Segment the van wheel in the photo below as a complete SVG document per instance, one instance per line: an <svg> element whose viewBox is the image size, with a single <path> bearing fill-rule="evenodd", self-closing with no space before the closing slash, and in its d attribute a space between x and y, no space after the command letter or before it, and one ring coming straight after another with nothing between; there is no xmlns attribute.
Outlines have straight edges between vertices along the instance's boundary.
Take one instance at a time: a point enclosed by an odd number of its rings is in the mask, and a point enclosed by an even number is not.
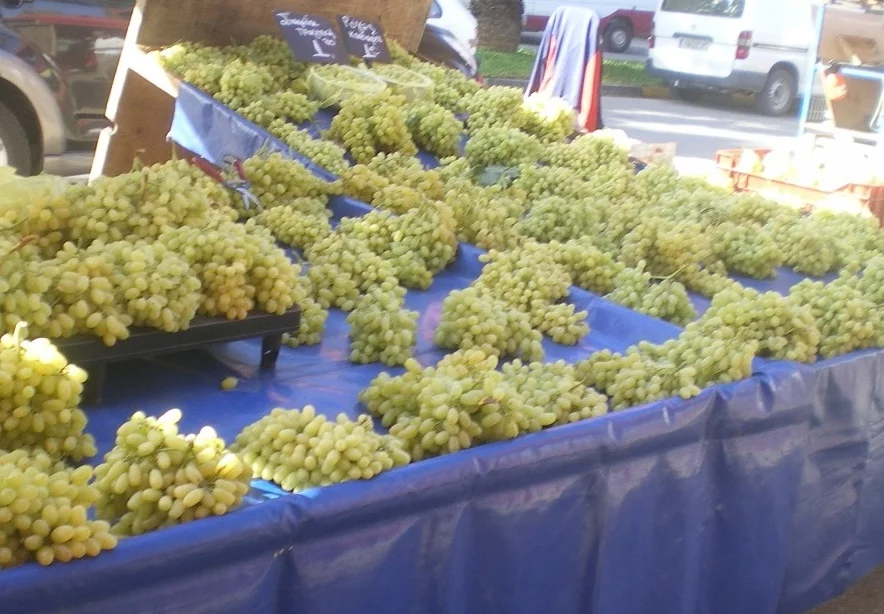
<svg viewBox="0 0 884 614"><path fill-rule="evenodd" d="M621 20L618 20L611 23L605 30L604 39L606 49L611 52L618 53L622 53L628 50L631 44L633 37L632 28L630 24Z"/></svg>
<svg viewBox="0 0 884 614"><path fill-rule="evenodd" d="M703 91L695 88L681 87L673 87L672 90L673 94L678 98L686 102L696 103L700 101L703 96Z"/></svg>
<svg viewBox="0 0 884 614"><path fill-rule="evenodd" d="M33 171L31 146L25 129L11 110L0 101L0 166L10 166L16 169L17 173L23 176L30 176Z"/></svg>
<svg viewBox="0 0 884 614"><path fill-rule="evenodd" d="M772 116L781 116L791 111L797 96L797 83L791 72L783 68L774 68L769 75L763 90L756 95L756 108L761 113Z"/></svg>

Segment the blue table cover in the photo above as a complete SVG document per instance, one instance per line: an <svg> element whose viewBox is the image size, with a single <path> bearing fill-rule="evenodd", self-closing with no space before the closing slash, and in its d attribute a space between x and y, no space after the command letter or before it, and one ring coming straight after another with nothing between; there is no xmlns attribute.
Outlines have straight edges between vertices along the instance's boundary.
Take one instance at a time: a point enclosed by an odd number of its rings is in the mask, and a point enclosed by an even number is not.
<svg viewBox="0 0 884 614"><path fill-rule="evenodd" d="M876 349L808 365L758 359L751 379L711 388L691 400L673 399L399 468L366 482L351 482L288 496L269 483L257 482L245 507L233 513L133 538L96 558L44 568L28 565L0 572L0 612L245 614L250 613L345 614L578 613L609 614L797 614L838 593L884 559L884 352ZM346 315L332 310L321 346L282 350L275 373L259 372L259 343L252 341L111 366L103 404L86 409L102 455L112 445L115 429L137 408L156 415L173 406L183 409L182 429L191 432L212 424L229 442L241 428L276 407L300 407L310 402L327 415L359 413L356 395L383 367L348 363ZM176 142L212 161L231 153L246 157L270 138L201 94L183 87L171 135ZM574 288L570 300L589 311L590 333L574 348L546 342L547 360L577 360L603 347L621 351L638 340L663 341L677 335L680 329ZM420 311L417 356L428 365L443 355L431 343L445 294L469 284L479 271L478 249L461 244L456 261L425 291L409 291L406 306ZM340 197L332 204L336 215L361 214L368 206ZM801 277L781 271L774 280L751 284L783 291ZM241 385L229 393L218 389L221 378L239 376Z"/></svg>

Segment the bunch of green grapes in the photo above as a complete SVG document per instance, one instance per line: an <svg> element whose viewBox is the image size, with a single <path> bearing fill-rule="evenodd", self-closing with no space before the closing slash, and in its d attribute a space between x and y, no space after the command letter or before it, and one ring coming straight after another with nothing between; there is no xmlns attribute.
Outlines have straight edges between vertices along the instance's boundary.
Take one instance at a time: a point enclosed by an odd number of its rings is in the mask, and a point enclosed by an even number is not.
<svg viewBox="0 0 884 614"><path fill-rule="evenodd" d="M47 270L53 269L55 273L48 295L52 297L53 312L45 331L53 337L67 337L77 334L89 334L99 337L108 346L129 337L133 319L119 299L117 286L118 276L114 254L106 250L102 242L98 241L85 250L77 248L73 243L66 243L51 261L46 263Z"/></svg>
<svg viewBox="0 0 884 614"><path fill-rule="evenodd" d="M427 102L411 104L408 110L407 123L412 137L416 145L421 149L440 157L457 156L464 127L462 122L451 111L440 105Z"/></svg>
<svg viewBox="0 0 884 614"><path fill-rule="evenodd" d="M26 340L27 326L20 322L14 332L0 337L0 408L0 450L27 448L44 451L54 456L80 461L96 454L94 439L84 432L87 421L86 415L79 407L83 386L87 378L85 371L69 363L53 344L45 338Z"/></svg>
<svg viewBox="0 0 884 614"><path fill-rule="evenodd" d="M353 480L370 479L387 470L407 464L412 460L395 437L376 434L371 417L362 414L354 421L341 413L334 422L317 413L313 406L308 405L300 409L275 409L268 415L245 427L236 438L233 448L252 469L257 477L274 482L286 491L295 492L311 488Z"/></svg>
<svg viewBox="0 0 884 614"><path fill-rule="evenodd" d="M499 86L494 86L478 90L463 99L462 108L468 115L467 125L471 134L480 129L495 126L502 126L514 128L521 128L525 120L525 113L523 107L523 95L521 89Z"/></svg>
<svg viewBox="0 0 884 614"><path fill-rule="evenodd" d="M332 121L326 137L339 142L346 148L357 163L368 163L378 152L400 152L410 155L415 155L417 150L408 129L404 98L385 91L377 94L367 95L355 95L344 102Z"/></svg>
<svg viewBox="0 0 884 614"><path fill-rule="evenodd" d="M828 234L835 237L839 263L842 267L858 270L867 261L884 252L884 232L875 216L864 216L843 212L836 212L819 209L812 212L811 217L826 228Z"/></svg>
<svg viewBox="0 0 884 614"><path fill-rule="evenodd" d="M648 216L640 220L620 241L619 259L628 266L635 267L644 261L649 272L658 275L678 275L684 268L694 265L709 267L717 264L719 272L726 272L716 257L714 248L702 225L697 223L686 222L674 223L659 217Z"/></svg>
<svg viewBox="0 0 884 614"><path fill-rule="evenodd" d="M158 55L160 65L180 78L211 95L220 92L220 80L224 72L224 68L228 58L228 53L222 49L197 43L185 41L162 50Z"/></svg>
<svg viewBox="0 0 884 614"><path fill-rule="evenodd" d="M884 306L884 253L873 257L866 262L862 272L862 276L858 278L856 284L858 288L866 297L871 302L879 306Z"/></svg>
<svg viewBox="0 0 884 614"><path fill-rule="evenodd" d="M723 327L732 328L738 337L759 343L759 354L773 358L809 363L815 360L820 346L821 336L811 310L775 292L760 293L756 290L735 285L723 290L715 295L709 308L697 322L697 326L711 333Z"/></svg>
<svg viewBox="0 0 884 614"><path fill-rule="evenodd" d="M554 342L566 345L576 345L589 331L589 326L586 320L588 312L584 310L578 312L573 304L565 303L550 303L544 300L535 300L530 304L528 313L530 318L532 327L551 338Z"/></svg>
<svg viewBox="0 0 884 614"><path fill-rule="evenodd" d="M523 105L524 113L524 124L521 129L529 134L533 135L545 143L560 143L574 133L576 124L576 115L573 108L563 99L534 93L527 97Z"/></svg>
<svg viewBox="0 0 884 614"><path fill-rule="evenodd" d="M86 251L87 256L93 254L109 258L115 268L110 280L115 292L134 326L147 326L169 332L176 332L187 328L196 314L202 299L200 279L193 273L188 262L160 243L120 241L105 245L95 241Z"/></svg>
<svg viewBox="0 0 884 614"><path fill-rule="evenodd" d="M304 250L318 241L327 237L331 234L332 230L324 205L322 205L323 213L305 212L304 208L295 203L291 203L267 209L250 219L247 225L259 225L268 229L278 242Z"/></svg>
<svg viewBox="0 0 884 614"><path fill-rule="evenodd" d="M367 165L368 169L377 173L388 180L392 184L406 186L418 191L430 200L441 200L445 197L446 189L443 177L438 171L425 169L417 158L397 152L393 153L381 153L375 156Z"/></svg>
<svg viewBox="0 0 884 614"><path fill-rule="evenodd" d="M504 363L501 370L504 377L518 392L526 406L532 407L536 413L541 414L552 410L556 415L556 424L567 424L604 415L608 412L607 400L605 396L582 382L575 366L560 360L552 363L533 362L525 363L517 359L509 363Z"/></svg>
<svg viewBox="0 0 884 614"><path fill-rule="evenodd" d="M536 163L542 150L542 146L536 138L517 129L497 124L473 130L464 150L464 154L468 161L475 167L499 166L514 167L524 164Z"/></svg>
<svg viewBox="0 0 884 614"><path fill-rule="evenodd" d="M432 79L434 83L433 96L435 103L453 112L465 111L463 103L466 98L482 89L476 81L467 78L460 71L443 66L432 64L427 62L417 61L409 68Z"/></svg>
<svg viewBox="0 0 884 614"><path fill-rule="evenodd" d="M447 181L448 193L445 198L445 204L449 206L456 221L457 240L476 245L481 248L503 250L514 246L518 242L520 219L524 210L524 201L509 192L493 188L480 188L467 179L455 178Z"/></svg>
<svg viewBox="0 0 884 614"><path fill-rule="evenodd" d="M512 306L528 312L534 301L556 302L568 296L572 279L566 269L557 263L556 259L548 245L534 242L527 242L519 247L506 251L492 250L480 256L480 261L486 263L473 285L500 298Z"/></svg>
<svg viewBox="0 0 884 614"><path fill-rule="evenodd" d="M241 55L269 70L279 91L303 90L307 87L302 81L307 68L306 64L295 61L287 43L280 38L268 35L259 35L248 44L233 48Z"/></svg>
<svg viewBox="0 0 884 614"><path fill-rule="evenodd" d="M362 217L342 219L339 228L340 232L363 241L369 249L392 265L396 276L404 286L425 289L432 283L433 276L442 270L455 256L457 245L453 217L441 206L428 204L419 208L410 210L402 215L396 216L387 211L376 210Z"/></svg>
<svg viewBox="0 0 884 614"><path fill-rule="evenodd" d="M226 449L224 442L211 427L203 427L198 434L182 435L177 428L182 413L177 409L171 409L158 418L149 417L138 411L117 430L115 444L95 470L95 486L102 495L96 505L97 516L112 523L112 531L119 535L136 535L212 516L220 516L238 508L249 490L252 471L240 458Z"/></svg>
<svg viewBox="0 0 884 614"><path fill-rule="evenodd" d="M315 164L331 173L339 175L349 168L349 163L346 159L346 150L335 143L324 139L314 139L309 132L279 119L272 121L267 128L268 132L278 138L295 152L307 158Z"/></svg>
<svg viewBox="0 0 884 614"><path fill-rule="evenodd" d="M308 99L306 95L292 91L280 91L257 99L236 111L244 118L267 129L277 120L299 124L307 121L314 117L319 109L319 104Z"/></svg>
<svg viewBox="0 0 884 614"><path fill-rule="evenodd" d="M291 159L277 152L264 155L256 155L244 161L243 167L251 185L251 191L261 202L261 206L266 209L288 202L295 198L308 197L312 198L323 197L337 193L339 186L334 183L330 183L316 176L297 160ZM248 215L254 215L258 211L250 211Z"/></svg>
<svg viewBox="0 0 884 614"><path fill-rule="evenodd" d="M809 307L821 335L819 354L825 359L845 354L857 350L876 346L880 340L880 332L884 315L879 304L872 302L847 278L842 277L830 283L816 282L805 280L794 286L790 291L789 299L797 304Z"/></svg>
<svg viewBox="0 0 884 614"><path fill-rule="evenodd" d="M307 274L313 287L312 296L325 310L333 305L345 311L352 311L360 295L376 285L391 289L399 284L392 264L372 251L365 242L338 229L328 236L305 248L305 255L311 264Z"/></svg>
<svg viewBox="0 0 884 614"><path fill-rule="evenodd" d="M780 246L785 257L785 264L798 272L815 277L819 277L836 268L838 264L838 254L836 250L837 238L813 218L800 218L795 220L775 221L768 226L776 241Z"/></svg>
<svg viewBox="0 0 884 614"><path fill-rule="evenodd" d="M386 41L391 57L392 62L405 68L409 68L421 62L420 60L407 51L399 42L391 38L387 38Z"/></svg>
<svg viewBox="0 0 884 614"><path fill-rule="evenodd" d="M579 136L569 143L555 143L548 146L544 149L541 161L548 166L569 169L576 178L587 179L608 169L619 168L631 170L628 151L611 138L603 135L587 134Z"/></svg>
<svg viewBox="0 0 884 614"><path fill-rule="evenodd" d="M225 66L218 82L218 90L212 93L214 98L233 109L240 109L246 107L254 101L263 98L276 91L279 87L272 73L267 67L239 58L234 58L229 60Z"/></svg>
<svg viewBox="0 0 884 614"><path fill-rule="evenodd" d="M696 312L684 286L678 282L668 278L654 284L651 274L640 269L626 267L617 274L613 281L615 288L611 293L604 295L606 299L624 306L652 316L669 321L681 327L696 318Z"/></svg>
<svg viewBox="0 0 884 614"><path fill-rule="evenodd" d="M703 388L715 383L733 382L751 376L752 362L758 349L758 342L741 340L730 327L725 327L709 336L692 322L677 338L660 345L643 342L628 349L624 355L604 350L577 364L576 371L580 380L605 392L610 398L614 409L618 410L675 396L687 399L700 394Z"/></svg>
<svg viewBox="0 0 884 614"><path fill-rule="evenodd" d="M18 449L13 451L0 450L0 568L7 568L33 561L45 566L57 562L64 563L114 549L118 541L109 531L110 527L106 521L89 519L89 510L99 496L97 489L89 484L92 477L92 468L84 465L72 470L46 452Z"/></svg>
<svg viewBox="0 0 884 614"><path fill-rule="evenodd" d="M513 185L525 194L528 201L532 203L548 196L558 196L569 200L582 202L592 199L595 195L592 187L587 181L580 178L570 169L564 167L550 166L538 166L534 164L525 164L520 167L519 175Z"/></svg>
<svg viewBox="0 0 884 614"><path fill-rule="evenodd" d="M372 204L382 190L390 185L390 181L385 177L368 166L363 164L359 164L346 169L340 176L341 185L343 193L353 197L366 203Z"/></svg>
<svg viewBox="0 0 884 614"><path fill-rule="evenodd" d="M490 294L471 287L453 291L443 300L440 320L434 336L434 341L440 348L466 350L475 348L490 356L520 357L530 361L538 361L543 359L542 335L533 328L528 315Z"/></svg>
<svg viewBox="0 0 884 614"><path fill-rule="evenodd" d="M297 330L283 334L282 342L289 347L295 347L316 345L320 343L328 315L328 310L322 306L314 296L313 282L307 277L301 277L299 281L303 291L303 295L299 300L298 304L300 311L300 322Z"/></svg>
<svg viewBox="0 0 884 614"><path fill-rule="evenodd" d="M616 277L625 268L610 253L602 251L593 244L593 239L586 237L573 239L563 243L556 241L551 242L549 246L552 253L558 263L566 268L575 285L599 295L606 295L614 291Z"/></svg>
<svg viewBox="0 0 884 614"><path fill-rule="evenodd" d="M158 240L168 248L184 256L201 282L203 298L199 311L211 316L223 316L229 319L242 319L255 306L268 313L280 315L291 308L297 299L296 290L300 268L289 260L284 251L277 247L270 232L257 232L261 227L250 227L227 221L219 221L201 228L184 226L164 233Z"/></svg>
<svg viewBox="0 0 884 614"><path fill-rule="evenodd" d="M419 191L405 185L390 183L375 194L371 204L381 209L397 214L405 214L410 211L425 206L430 205L430 201Z"/></svg>
<svg viewBox="0 0 884 614"><path fill-rule="evenodd" d="M777 267L783 264L785 256L774 238L769 232L747 225L737 225L726 221L713 229L715 239L713 243L715 252L727 269L732 272L760 279L773 276Z"/></svg>
<svg viewBox="0 0 884 614"><path fill-rule="evenodd" d="M19 322L30 322L37 331L45 329L52 313L52 306L47 299L47 293L57 272L47 270L40 257L36 247L27 245L36 240L36 236L20 237L12 234L6 235L0 234L0 296L4 297L0 303L0 334L7 331L12 331Z"/></svg>
<svg viewBox="0 0 884 614"><path fill-rule="evenodd" d="M523 219L520 228L522 234L543 242L558 241L566 241L596 234L601 225L601 216L598 210L588 202L571 200L557 196L550 196L534 202Z"/></svg>
<svg viewBox="0 0 884 614"><path fill-rule="evenodd" d="M740 284L718 271L702 267L700 265L694 264L685 267L679 271L678 276L679 281L692 291L696 292L708 298L712 298L718 293L733 287L742 288Z"/></svg>
<svg viewBox="0 0 884 614"><path fill-rule="evenodd" d="M523 433L537 431L554 423L558 416L547 408L526 407L516 391L495 368L498 364L496 356L488 356L478 349L453 352L441 360L436 366L423 369L413 360L406 362L406 373L398 378L381 373L360 394L360 399L372 413L381 417L384 424L389 424L390 435L399 438L414 460L455 452L483 442L511 439Z"/></svg>
<svg viewBox="0 0 884 614"><path fill-rule="evenodd" d="M391 290L385 290L380 287L371 288L360 298L355 309L347 316L347 322L350 326L350 361L356 363L365 363L380 362L388 366L402 365L412 356L417 339L416 335L418 312L404 309L405 290L397 285Z"/></svg>

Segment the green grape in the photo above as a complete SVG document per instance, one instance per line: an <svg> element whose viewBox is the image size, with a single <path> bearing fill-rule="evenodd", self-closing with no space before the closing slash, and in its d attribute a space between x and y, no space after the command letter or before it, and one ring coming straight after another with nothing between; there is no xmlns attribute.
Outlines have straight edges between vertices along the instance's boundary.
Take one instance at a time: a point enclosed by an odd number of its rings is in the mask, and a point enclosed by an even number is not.
<svg viewBox="0 0 884 614"><path fill-rule="evenodd" d="M465 147L464 154L468 161L475 167L499 166L514 167L524 163L536 163L542 150L542 146L536 138L518 130L504 125L492 125L472 131L471 136Z"/></svg>
<svg viewBox="0 0 884 614"><path fill-rule="evenodd" d="M407 359L412 357L416 341L416 333L418 312L404 309L405 290L397 286L391 290L385 290L380 287L371 288L359 301L356 307L347 317L347 322L350 326L350 360L355 363L380 362L388 366L403 365Z"/></svg>
<svg viewBox="0 0 884 614"><path fill-rule="evenodd" d="M525 363L517 359L510 363L503 363L502 372L505 379L516 388L526 406L533 407L538 414L552 410L556 413L556 424L566 424L604 415L608 410L606 397L582 382L575 367L561 360L551 363Z"/></svg>
<svg viewBox="0 0 884 614"><path fill-rule="evenodd" d="M574 201L586 201L592 199L595 195L590 184L586 181L577 177L573 171L564 167L548 166L537 166L533 164L525 164L520 169L519 176L514 183L515 187L525 192L528 202L535 202L548 196L557 196Z"/></svg>
<svg viewBox="0 0 884 614"><path fill-rule="evenodd" d="M332 230L328 217L329 213L321 199L297 199L291 203L271 208L261 212L249 220L247 226L257 225L267 228L278 242L303 250L330 235Z"/></svg>
<svg viewBox="0 0 884 614"><path fill-rule="evenodd" d="M258 232L262 227L250 227L227 221L219 221L201 228L184 226L164 233L158 241L171 250L184 255L194 273L201 280L203 296L200 312L212 316L221 316L231 319L243 319L255 305L265 312L279 315L291 308L300 298L296 284L301 268L291 262L283 251L277 247L269 231Z"/></svg>
<svg viewBox="0 0 884 614"><path fill-rule="evenodd" d="M610 294L615 288L615 278L625 268L622 264L616 261L612 255L597 248L587 236L562 243L556 241L550 242L550 250L557 263L565 267L572 279L574 284L584 289L600 295Z"/></svg>
<svg viewBox="0 0 884 614"><path fill-rule="evenodd" d="M828 284L806 280L794 285L790 291L789 299L799 305L808 306L821 335L819 354L824 358L830 358L857 350L876 346L880 339L881 322L884 315L879 305L872 302L847 278L841 278Z"/></svg>
<svg viewBox="0 0 884 614"><path fill-rule="evenodd" d="M248 120L263 127L268 128L277 120L299 124L307 121L314 117L319 109L319 104L310 100L303 94L291 91L283 91L270 94L256 100L237 110L238 113Z"/></svg>
<svg viewBox="0 0 884 614"><path fill-rule="evenodd" d="M601 227L601 216L598 210L588 203L566 199L558 196L550 196L534 202L522 222L520 230L523 235L531 237L539 241L566 241L596 234Z"/></svg>
<svg viewBox="0 0 884 614"><path fill-rule="evenodd" d="M760 279L773 276L776 268L784 263L784 254L772 236L763 230L746 225L737 225L729 222L725 222L714 229L715 238L714 245L715 252L729 271Z"/></svg>
<svg viewBox="0 0 884 614"><path fill-rule="evenodd" d="M607 136L592 134L586 134L577 137L569 143L556 143L546 146L540 161L551 167L570 170L575 179L586 180L611 172L616 168L630 172L629 151Z"/></svg>
<svg viewBox="0 0 884 614"><path fill-rule="evenodd" d="M551 338L554 342L566 345L576 345L589 331L589 326L586 320L588 311L576 311L575 306L567 303L548 303L543 300L535 300L530 304L529 311L532 327Z"/></svg>
<svg viewBox="0 0 884 614"><path fill-rule="evenodd" d="M624 268L614 277L613 284L616 288L609 294L604 297L611 301L646 314L666 320L683 327L696 317L696 312L683 285L671 279L665 279L653 284L651 274L640 269Z"/></svg>
<svg viewBox="0 0 884 614"><path fill-rule="evenodd" d="M526 115L523 106L523 98L522 91L516 88L493 86L488 88L478 90L465 97L462 104L462 108L468 115L467 125L471 134L480 129L495 126L504 126L518 129L524 125Z"/></svg>
<svg viewBox="0 0 884 614"><path fill-rule="evenodd" d="M524 123L521 130L535 136L545 143L557 143L562 141L575 131L576 121L576 115L570 104L560 98L544 96L538 93L529 95L523 105Z"/></svg>
<svg viewBox="0 0 884 614"><path fill-rule="evenodd" d="M299 328L295 331L283 334L282 342L289 347L295 347L315 345L320 344L329 312L317 301L311 296L307 296L300 301L300 321Z"/></svg>
<svg viewBox="0 0 884 614"><path fill-rule="evenodd" d="M440 105L431 103L413 103L408 110L407 123L412 137L416 145L421 149L440 157L457 156L464 127L462 122L455 117L454 113Z"/></svg>
<svg viewBox="0 0 884 614"><path fill-rule="evenodd" d="M26 340L27 325L19 323L14 333L0 336L0 412L0 450L27 448L43 451L54 456L79 461L95 455L96 451L93 437L85 433L86 415L79 407L83 386L87 378L85 371L69 363L53 344L45 338Z"/></svg>
<svg viewBox="0 0 884 614"><path fill-rule="evenodd" d="M251 184L251 191L261 202L261 206L265 209L287 203L296 198L318 198L337 193L339 186L335 183L330 183L316 176L296 160L287 158L280 153L272 153L265 155L256 155L244 161L242 165ZM253 210L240 212L247 216L255 215L258 211Z"/></svg>
<svg viewBox="0 0 884 614"><path fill-rule="evenodd" d="M335 143L322 139L314 139L308 131L300 129L280 119L271 122L267 129L270 133L278 138L295 152L307 158L320 167L331 173L339 175L347 170L350 166L345 157L347 151Z"/></svg>
<svg viewBox="0 0 884 614"><path fill-rule="evenodd" d="M809 363L815 360L820 344L820 332L810 309L800 305L775 292L760 293L755 290L734 285L715 294L709 308L697 322L697 326L712 333L723 326L734 329L738 337L759 343L759 354L768 357Z"/></svg>
<svg viewBox="0 0 884 614"><path fill-rule="evenodd" d="M118 541L110 532L108 523L101 520L89 520L88 511L99 496L98 490L89 483L92 477L92 468L88 466L69 468L46 452L18 449L10 451L0 450L0 568L7 568L33 561L45 566L58 562L64 563L88 556L92 557L116 547Z"/></svg>
<svg viewBox="0 0 884 614"><path fill-rule="evenodd" d="M823 224L812 218L801 218L796 220L774 221L767 227L783 250L786 265L798 272L817 277L835 269L837 265L836 236L827 232Z"/></svg>
<svg viewBox="0 0 884 614"><path fill-rule="evenodd" d="M410 463L410 457L394 437L376 434L371 417L362 414L354 421L340 413L334 422L317 413L313 406L308 405L300 409L273 409L270 414L245 427L237 437L232 447L251 468L256 477L274 482L286 491L295 492L311 488L353 480L370 479L387 470Z"/></svg>
<svg viewBox="0 0 884 614"><path fill-rule="evenodd" d="M476 81L468 79L458 70L422 61L418 61L407 67L432 79L434 83L433 96L435 103L451 111L456 112L463 110L463 102L466 97L481 90L481 86Z"/></svg>
<svg viewBox="0 0 884 614"><path fill-rule="evenodd" d="M880 306L884 305L884 253L871 258L866 262L862 273L862 277L858 279L857 284L858 289L864 294L869 301Z"/></svg>
<svg viewBox="0 0 884 614"><path fill-rule="evenodd" d="M445 197L445 202L451 209L456 224L457 240L474 244L482 248L502 250L513 247L518 243L519 233L519 221L525 207L525 200L514 190L504 190L494 187L483 188L475 185L467 179L456 177L448 180L446 184L448 191Z"/></svg>
<svg viewBox="0 0 884 614"><path fill-rule="evenodd" d="M250 487L251 470L238 456L226 449L225 444L211 427L204 427L196 434L180 435L177 424L181 417L181 411L173 408L158 418L149 417L138 411L117 430L115 444L95 470L95 486L101 495L96 504L97 517L112 523L113 533L120 535L138 535L159 529L208 517L224 515L240 506Z"/></svg>
<svg viewBox="0 0 884 614"><path fill-rule="evenodd" d="M367 163L379 152L401 152L412 156L418 151L408 130L404 98L385 91L378 94L368 95L354 95L343 103L340 110L333 118L326 137L339 142L346 148L357 163Z"/></svg>
<svg viewBox="0 0 884 614"><path fill-rule="evenodd" d="M489 294L471 287L463 290L452 291L443 301L440 321L434 336L435 343L441 348L467 350L475 348L490 356L518 356L530 361L537 361L543 359L542 335L532 328L530 316Z"/></svg>

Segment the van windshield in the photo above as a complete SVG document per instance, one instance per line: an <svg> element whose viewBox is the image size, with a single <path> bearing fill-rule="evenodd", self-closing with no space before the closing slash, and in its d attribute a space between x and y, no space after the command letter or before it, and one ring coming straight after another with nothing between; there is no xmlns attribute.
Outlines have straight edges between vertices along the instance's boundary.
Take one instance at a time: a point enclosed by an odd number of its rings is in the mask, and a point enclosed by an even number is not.
<svg viewBox="0 0 884 614"><path fill-rule="evenodd" d="M664 0L661 10L665 11L685 13L709 15L736 18L742 16L745 5L745 0Z"/></svg>

